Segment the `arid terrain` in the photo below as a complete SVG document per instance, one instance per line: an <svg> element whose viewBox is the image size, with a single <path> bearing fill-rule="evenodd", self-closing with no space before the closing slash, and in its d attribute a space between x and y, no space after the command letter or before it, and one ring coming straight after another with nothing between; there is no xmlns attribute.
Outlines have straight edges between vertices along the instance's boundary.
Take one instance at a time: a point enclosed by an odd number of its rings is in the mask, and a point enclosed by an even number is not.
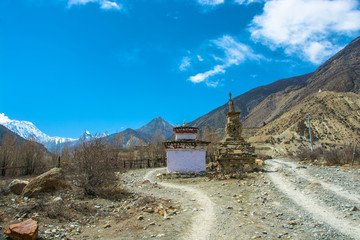
<svg viewBox="0 0 360 240"><path fill-rule="evenodd" d="M265 161L265 172L250 173L244 180L231 180L215 181L204 177L162 180L156 177L157 173L165 172L165 168L134 170L122 174L119 186L123 186L125 195L121 200L113 201L98 198L82 199L73 192L63 192L53 196L44 196L43 206L36 205L37 199L26 199L10 193L0 198L1 222L1 235L8 224L17 222L25 217L33 217L40 222L40 238L45 239L145 239L149 238L162 239L337 239L360 239L360 172L359 168L302 165L290 160L279 158ZM59 204L53 199L61 195L61 205L56 208L65 210L52 216L46 202L53 208Z"/></svg>

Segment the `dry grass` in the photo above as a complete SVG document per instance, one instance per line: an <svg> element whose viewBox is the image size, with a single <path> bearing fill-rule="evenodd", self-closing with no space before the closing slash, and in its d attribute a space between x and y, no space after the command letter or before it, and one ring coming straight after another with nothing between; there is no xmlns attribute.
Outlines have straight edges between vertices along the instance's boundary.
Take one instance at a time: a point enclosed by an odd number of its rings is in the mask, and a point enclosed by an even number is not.
<svg viewBox="0 0 360 240"><path fill-rule="evenodd" d="M351 165L356 164L356 165L360 164L360 151L359 147L355 148L354 152L354 146L350 145L346 145L341 147L329 149L317 148L312 151L307 148L301 148L297 155L298 160L303 161L313 161L317 160L322 161L327 165L342 165L349 164Z"/></svg>

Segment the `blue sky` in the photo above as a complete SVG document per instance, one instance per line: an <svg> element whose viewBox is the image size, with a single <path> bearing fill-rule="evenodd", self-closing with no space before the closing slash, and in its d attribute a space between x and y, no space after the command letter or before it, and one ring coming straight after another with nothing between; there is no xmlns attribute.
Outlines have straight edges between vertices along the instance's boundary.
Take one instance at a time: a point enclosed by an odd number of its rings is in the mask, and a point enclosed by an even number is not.
<svg viewBox="0 0 360 240"><path fill-rule="evenodd" d="M71 137L76 138L86 129L93 133L114 133L129 127L136 129L159 115L172 124L192 121L226 102L230 91L236 96L258 86L265 85L280 79L312 72L327 59L360 34L360 7L358 1L297 0L277 1L245 0L16 0L0 0L0 111L12 119L32 121L40 130L51 136Z"/></svg>

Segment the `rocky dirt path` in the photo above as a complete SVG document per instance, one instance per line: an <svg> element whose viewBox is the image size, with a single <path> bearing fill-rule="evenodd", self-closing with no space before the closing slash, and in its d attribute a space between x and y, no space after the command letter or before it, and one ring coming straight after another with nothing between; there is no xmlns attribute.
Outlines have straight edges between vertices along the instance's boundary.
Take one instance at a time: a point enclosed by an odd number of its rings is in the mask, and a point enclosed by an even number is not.
<svg viewBox="0 0 360 240"><path fill-rule="evenodd" d="M359 177L358 172L354 174L348 173L340 172L338 168L334 171L335 168L327 168L327 175L317 173L313 175L317 167L308 167L281 159L275 159L273 160L267 160L268 170L267 174L277 188L297 205L311 215L311 217L327 224L341 233L355 239L360 239L360 223L356 205L358 206L360 202L359 188L356 186L356 181L353 186L345 186L336 179L346 178L347 182L353 182L353 178ZM354 213L350 215L352 219L343 213L350 209L345 208L350 208ZM310 190L316 187L315 191ZM321 169L317 171L321 173ZM349 169L345 169L347 172Z"/></svg>
<svg viewBox="0 0 360 240"><path fill-rule="evenodd" d="M182 185L178 183L172 183L158 182L159 185L169 189L175 189L180 191L184 193L188 196L188 200L192 201L197 202L198 206L202 211L197 211L193 214L191 226L188 232L185 232L183 238L186 239L209 239L213 228L216 226L216 221L214 209L214 204L208 196L202 191L193 187ZM155 179L156 174L165 169L155 169L145 174L144 180L148 180L153 183L156 182Z"/></svg>

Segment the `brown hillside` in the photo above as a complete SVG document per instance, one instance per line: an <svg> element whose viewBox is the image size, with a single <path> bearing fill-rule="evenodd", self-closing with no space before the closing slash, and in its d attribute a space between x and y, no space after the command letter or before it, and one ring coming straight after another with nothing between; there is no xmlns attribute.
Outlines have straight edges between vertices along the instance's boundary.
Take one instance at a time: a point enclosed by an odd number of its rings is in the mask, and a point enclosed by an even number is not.
<svg viewBox="0 0 360 240"><path fill-rule="evenodd" d="M285 94L295 90L300 89L305 86L306 81L312 76L312 73L309 74L307 74L295 77L280 80L268 85L255 88L245 93L234 98L234 102L236 110L241 112L240 118L244 121L243 119L246 119L249 113L263 101L274 94L282 90ZM226 122L226 114L228 111L228 105L227 103L217 108L207 114L200 117L192 122L188 124L192 126L200 127L200 128L204 126L213 127L216 129L224 129ZM259 125L249 124L245 122L243 127L256 127Z"/></svg>
<svg viewBox="0 0 360 240"><path fill-rule="evenodd" d="M253 143L266 142L276 144L280 144L280 148L291 150L291 144L294 147L299 147L304 144L308 145L309 136L308 131L307 114L310 114L312 132L312 136L316 145L329 145L336 144L340 145L345 144L353 144L360 141L360 95L353 93L346 93L327 92L316 93L308 97L277 119L261 129L252 137L248 140Z"/></svg>

